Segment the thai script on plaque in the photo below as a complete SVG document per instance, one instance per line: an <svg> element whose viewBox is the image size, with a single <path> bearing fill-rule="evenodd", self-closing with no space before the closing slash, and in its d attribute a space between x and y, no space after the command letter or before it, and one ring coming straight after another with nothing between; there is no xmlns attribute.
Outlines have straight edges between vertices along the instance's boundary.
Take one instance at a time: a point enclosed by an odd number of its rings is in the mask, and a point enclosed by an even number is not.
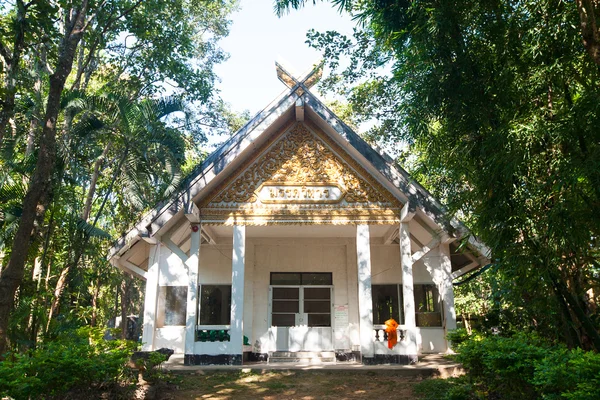
<svg viewBox="0 0 600 400"><path fill-rule="evenodd" d="M344 194L343 190L338 186L334 184L307 184L303 185L295 184L275 184L265 183L257 190L257 194L260 200L264 203L332 203L341 201Z"/></svg>

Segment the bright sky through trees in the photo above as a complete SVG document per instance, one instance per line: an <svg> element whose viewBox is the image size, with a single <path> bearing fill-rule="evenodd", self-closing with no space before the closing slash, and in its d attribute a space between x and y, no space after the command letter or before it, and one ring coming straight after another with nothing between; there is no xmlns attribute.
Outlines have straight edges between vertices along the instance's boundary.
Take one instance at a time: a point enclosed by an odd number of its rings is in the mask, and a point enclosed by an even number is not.
<svg viewBox="0 0 600 400"><path fill-rule="evenodd" d="M309 48L306 42L306 32L311 28L318 31L333 30L346 34L351 34L354 23L348 14L341 15L330 3L319 3L315 6L311 5L278 18L273 12L273 0L243 0L239 11L233 15L230 35L220 42L223 49L230 54L229 60L214 69L222 81L218 86L224 100L231 104L234 111L240 112L247 109L253 115L267 105L286 88L277 78L274 65L275 61L280 62L294 73L301 74L320 60L320 51Z"/></svg>

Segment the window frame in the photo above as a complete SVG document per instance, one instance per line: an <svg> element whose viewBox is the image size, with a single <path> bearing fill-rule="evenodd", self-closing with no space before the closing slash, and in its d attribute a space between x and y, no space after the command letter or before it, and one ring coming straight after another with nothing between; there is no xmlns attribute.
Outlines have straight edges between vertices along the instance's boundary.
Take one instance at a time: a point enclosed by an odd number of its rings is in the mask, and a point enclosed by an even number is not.
<svg viewBox="0 0 600 400"><path fill-rule="evenodd" d="M394 283L387 283L383 284L372 284L371 286L372 294L371 292L373 307L375 306L374 302L373 289L374 286L396 286L396 291L398 303L398 307L399 317L397 321L399 325L403 325L405 321L404 310L403 298L402 287L401 289L402 284ZM381 326L385 325L385 321L378 323L375 322L375 314L374 307L372 311L373 317L373 326ZM394 318L391 315L390 318Z"/></svg>
<svg viewBox="0 0 600 400"><path fill-rule="evenodd" d="M232 283L202 283L198 285L197 308L197 316L196 321L197 329L229 329L231 326L231 313L232 291ZM201 322L202 288L206 286L227 286L230 288L229 305L229 324L202 324Z"/></svg>
<svg viewBox="0 0 600 400"><path fill-rule="evenodd" d="M333 272L309 272L305 271L301 272L277 272L272 271L270 274L269 286L333 286ZM329 283L322 284L308 283L304 283L303 276L306 274L329 275ZM273 274L282 275L300 275L300 281L297 283L284 284L280 283L273 283Z"/></svg>
<svg viewBox="0 0 600 400"><path fill-rule="evenodd" d="M172 327L186 327L187 309L187 304L188 286L177 285L158 286L157 302L156 323L157 328ZM183 307L178 313L180 318L182 318L182 324L167 323L167 307L168 291L173 289L171 288L177 288L181 290L185 289L185 295L183 298Z"/></svg>
<svg viewBox="0 0 600 400"><path fill-rule="evenodd" d="M439 289L435 283L419 283L413 285L413 295L416 296L416 291L414 288L418 286L427 287L433 287L432 298L434 305L434 309L436 302L440 310L436 311L419 311L418 303L416 297L414 301L415 305L415 320L417 328L443 328L445 320L444 321L445 316L443 311L444 309L444 304L443 300L440 295ZM439 325L419 325L419 315L428 316L434 315L439 313ZM426 307L429 307L428 301L426 301ZM435 294L437 294L437 300L435 295Z"/></svg>
<svg viewBox="0 0 600 400"><path fill-rule="evenodd" d="M415 313L415 319L416 327L421 328L444 328L445 316L443 311L445 306L444 302L439 293L439 289L435 283L430 282L426 283L413 283L413 294ZM418 303L416 297L416 292L415 287L420 286L424 287L429 286L434 289L432 300L437 303L439 307L439 311L419 311ZM374 303L373 290L373 286L396 286L398 294L398 305L400 317L399 325L404 325L405 321L403 297L402 287L402 283L381 283L373 284L372 282L371 286L373 303ZM435 314L439 314L440 318L439 317L440 325L419 325L419 315L433 315ZM379 324L375 323L375 304L373 304L372 317L373 315L373 327L382 327L385 325L381 323ZM437 299L434 297L437 292Z"/></svg>

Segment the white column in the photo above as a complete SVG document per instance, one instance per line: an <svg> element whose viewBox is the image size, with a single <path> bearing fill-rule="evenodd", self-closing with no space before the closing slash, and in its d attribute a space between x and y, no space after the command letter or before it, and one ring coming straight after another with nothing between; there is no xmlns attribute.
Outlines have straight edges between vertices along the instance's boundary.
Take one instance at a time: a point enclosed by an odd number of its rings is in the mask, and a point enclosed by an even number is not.
<svg viewBox="0 0 600 400"><path fill-rule="evenodd" d="M149 247L149 257L144 302L143 330L142 341L142 351L150 351L154 350L154 339L156 323L156 315L158 291L159 271L160 249L160 244L151 244Z"/></svg>
<svg viewBox="0 0 600 400"><path fill-rule="evenodd" d="M407 330L407 335L408 345L407 350L409 354L417 355L416 323L414 296L413 271L411 244L410 237L409 222L400 222L399 235L402 275L402 288L404 311L404 324Z"/></svg>
<svg viewBox="0 0 600 400"><path fill-rule="evenodd" d="M450 248L449 243L441 243L439 247L440 259L440 265L442 273L442 283L440 289L440 295L443 301L444 314L444 318L446 334L451 330L455 330L457 326L456 323L456 314L454 302L454 295L452 281L452 269L450 255Z"/></svg>
<svg viewBox="0 0 600 400"><path fill-rule="evenodd" d="M357 254L358 280L358 300L361 353L363 357L374 357L373 328L372 298L371 275L370 238L369 225L357 225L357 234L356 238Z"/></svg>
<svg viewBox="0 0 600 400"><path fill-rule="evenodd" d="M237 355L242 355L243 351L243 325L244 303L244 283L245 261L245 226L235 225L233 231L232 273L232 288L231 311L230 345L231 353Z"/></svg>
<svg viewBox="0 0 600 400"><path fill-rule="evenodd" d="M198 276L201 238L200 224L191 224L190 229L191 229L189 258L185 262L188 274L188 288L187 297L186 320L185 347L185 354L190 355L194 354L194 347L196 331L197 309Z"/></svg>

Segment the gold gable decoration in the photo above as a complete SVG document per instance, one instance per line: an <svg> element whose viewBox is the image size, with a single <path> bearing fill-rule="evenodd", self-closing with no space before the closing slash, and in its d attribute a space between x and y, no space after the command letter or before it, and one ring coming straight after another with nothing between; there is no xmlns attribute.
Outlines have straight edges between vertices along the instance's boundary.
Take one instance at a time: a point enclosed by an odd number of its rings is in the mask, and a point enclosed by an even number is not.
<svg viewBox="0 0 600 400"><path fill-rule="evenodd" d="M270 148L260 151L263 155L247 164L241 166L232 178L206 198L210 200L200 205L203 223L227 224L242 223L249 225L261 225L274 223L329 224L345 224L366 221L370 223L384 223L397 222L400 204L384 187L377 182L353 159L344 160L331 149L338 147L329 137L311 132L304 124L298 123L283 134ZM338 154L344 154L343 150L336 148Z"/></svg>

